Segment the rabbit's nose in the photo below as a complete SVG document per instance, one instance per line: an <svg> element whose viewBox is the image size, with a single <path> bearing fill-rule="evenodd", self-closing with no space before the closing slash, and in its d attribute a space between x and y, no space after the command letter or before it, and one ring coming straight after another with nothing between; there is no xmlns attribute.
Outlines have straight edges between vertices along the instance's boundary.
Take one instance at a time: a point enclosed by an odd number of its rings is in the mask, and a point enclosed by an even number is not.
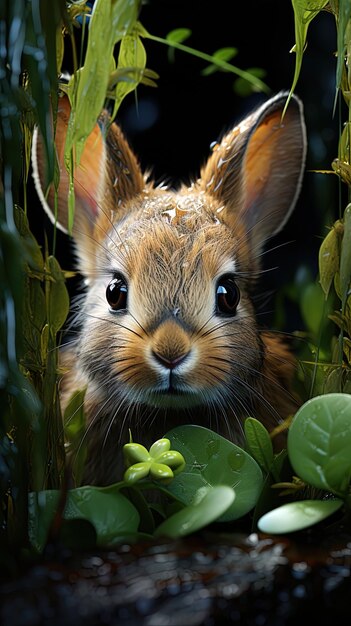
<svg viewBox="0 0 351 626"><path fill-rule="evenodd" d="M171 370L173 369L184 361L189 353L189 352L184 353L180 355L169 358L159 352L153 351L153 355L156 360L163 366Z"/></svg>

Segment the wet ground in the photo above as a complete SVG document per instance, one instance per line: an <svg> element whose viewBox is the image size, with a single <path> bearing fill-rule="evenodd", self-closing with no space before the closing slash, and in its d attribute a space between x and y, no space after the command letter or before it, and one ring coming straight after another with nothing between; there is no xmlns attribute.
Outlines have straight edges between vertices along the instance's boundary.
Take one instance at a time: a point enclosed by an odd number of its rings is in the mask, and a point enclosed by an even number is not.
<svg viewBox="0 0 351 626"><path fill-rule="evenodd" d="M262 535L204 535L176 541L132 546L122 545L117 550L82 554L56 550L54 555L47 554L46 559L30 566L17 578L3 582L0 587L0 626L110 626L189 626L227 624L262 626L299 626L299 622L327 626L349 623L351 600L351 536L340 532L327 539L310 532L301 539L274 538Z"/></svg>

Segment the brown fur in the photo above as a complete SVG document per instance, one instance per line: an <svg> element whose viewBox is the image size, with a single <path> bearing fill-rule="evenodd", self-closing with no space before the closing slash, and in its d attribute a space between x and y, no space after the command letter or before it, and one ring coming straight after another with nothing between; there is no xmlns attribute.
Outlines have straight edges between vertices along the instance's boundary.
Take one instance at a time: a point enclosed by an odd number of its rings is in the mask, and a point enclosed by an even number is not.
<svg viewBox="0 0 351 626"><path fill-rule="evenodd" d="M88 455L85 482L104 484L116 480L122 444L128 441L129 427L134 439L147 445L176 425L189 422L207 426L236 441L241 440L243 418L251 414L270 428L297 407L291 388L295 363L287 347L277 336L259 329L252 300L260 264L260 255L266 239L279 230L293 207L301 180L305 151L304 129L299 101L294 99L283 124L280 119L286 96L280 95L259 109L224 137L191 187L181 186L178 191L153 187L145 182L137 162L118 127L113 124L108 134L97 189L91 189L88 168L86 182L89 198L98 197L97 206L78 221L74 231L80 269L89 282L87 295L78 316L82 329L74 348L62 352L62 401L64 406L73 390L87 386L86 401ZM234 315L224 316L216 308L216 286L220 276L232 274L240 293L240 301ZM127 310L111 312L106 299L106 288L116 274L124 276L128 284ZM169 369L161 363L183 359L182 363ZM78 211L84 210L84 197L80 197ZM81 177L85 166L83 154Z"/></svg>

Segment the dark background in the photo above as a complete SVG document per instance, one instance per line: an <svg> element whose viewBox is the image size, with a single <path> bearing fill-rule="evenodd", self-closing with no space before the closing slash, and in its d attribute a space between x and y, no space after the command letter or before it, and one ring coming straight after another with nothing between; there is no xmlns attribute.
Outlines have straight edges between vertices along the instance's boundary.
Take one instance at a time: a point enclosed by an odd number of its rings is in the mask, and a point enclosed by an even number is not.
<svg viewBox="0 0 351 626"><path fill-rule="evenodd" d="M169 62L168 47L144 39L147 55L147 67L157 72L160 76L157 90L141 85L137 92L137 106L134 94L129 95L122 104L117 118L144 168L152 170L155 182L186 180L196 177L202 164L208 156L210 143L219 138L222 133L268 96L258 93L242 98L235 93L233 87L235 76L221 71L206 77L200 74L207 63L176 50L174 63ZM317 275L318 247L327 227L338 217L339 190L337 177L309 172L314 169L330 169L331 160L336 157L340 122L338 113L333 117L335 90L335 63L336 33L333 15L323 12L310 25L307 47L296 92L304 102L309 147L303 189L295 211L284 231L269 243L269 248L278 248L265 256L265 269L273 268L279 265L279 269L266 273L260 288L262 293L276 292L294 281L302 266L309 268L313 278ZM192 34L185 44L210 54L221 47L234 46L240 51L232 62L241 68L260 67L266 71L265 81L274 93L289 89L293 79L295 56L289 52L295 41L293 11L290 0L252 0L247 2L186 0L150 0L141 8L140 21L150 33L164 37L173 29L182 27L191 28ZM31 207L33 229L40 242L44 227L53 231L33 196ZM68 239L59 233L57 255L62 266L67 270L72 263ZM295 330L301 323L297 306L290 304L286 308L284 325L286 330ZM268 305L266 323L270 325L272 316Z"/></svg>

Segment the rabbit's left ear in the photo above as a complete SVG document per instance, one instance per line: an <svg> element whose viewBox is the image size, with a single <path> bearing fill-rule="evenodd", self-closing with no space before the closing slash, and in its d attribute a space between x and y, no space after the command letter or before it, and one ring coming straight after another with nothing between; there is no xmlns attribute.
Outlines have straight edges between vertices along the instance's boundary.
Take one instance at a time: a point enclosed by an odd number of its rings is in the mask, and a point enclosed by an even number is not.
<svg viewBox="0 0 351 626"><path fill-rule="evenodd" d="M306 154L306 135L301 101L297 97L292 98L283 119L282 114L287 98L287 93L281 93L266 102L226 135L214 149L213 153L201 173L200 188L214 196L225 207L220 214L224 221L234 228L239 221L244 225L253 254L259 254L265 241L279 231L286 222L294 207L301 186Z"/></svg>

